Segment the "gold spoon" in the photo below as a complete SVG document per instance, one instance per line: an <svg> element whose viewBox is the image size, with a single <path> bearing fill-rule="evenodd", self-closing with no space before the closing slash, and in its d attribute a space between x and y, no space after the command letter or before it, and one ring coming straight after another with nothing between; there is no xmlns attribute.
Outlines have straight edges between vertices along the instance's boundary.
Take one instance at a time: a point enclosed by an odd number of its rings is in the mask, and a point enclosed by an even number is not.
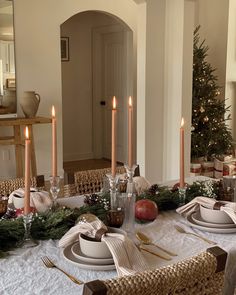
<svg viewBox="0 0 236 295"><path fill-rule="evenodd" d="M148 245L153 245L155 246L164 252L165 252L170 255L173 256L177 256L177 254L165 249L158 245L153 243L146 235L141 232L137 232L136 235L137 239L143 243L143 244Z"/></svg>
<svg viewBox="0 0 236 295"><path fill-rule="evenodd" d="M191 232L187 232L185 229L178 225L174 225L175 228L178 232L192 235L197 237L201 239L210 244L216 245L215 244L217 243L215 242L210 240L202 236Z"/></svg>

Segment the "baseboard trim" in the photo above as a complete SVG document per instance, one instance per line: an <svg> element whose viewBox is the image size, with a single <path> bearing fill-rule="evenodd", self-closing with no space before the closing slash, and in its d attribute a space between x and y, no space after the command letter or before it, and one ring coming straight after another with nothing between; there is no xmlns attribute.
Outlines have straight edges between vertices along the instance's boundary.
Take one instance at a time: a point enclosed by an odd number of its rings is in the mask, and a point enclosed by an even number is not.
<svg viewBox="0 0 236 295"><path fill-rule="evenodd" d="M81 153L69 154L64 154L63 158L63 162L78 161L80 160L93 159L93 154L91 151L90 153L86 153L82 154Z"/></svg>

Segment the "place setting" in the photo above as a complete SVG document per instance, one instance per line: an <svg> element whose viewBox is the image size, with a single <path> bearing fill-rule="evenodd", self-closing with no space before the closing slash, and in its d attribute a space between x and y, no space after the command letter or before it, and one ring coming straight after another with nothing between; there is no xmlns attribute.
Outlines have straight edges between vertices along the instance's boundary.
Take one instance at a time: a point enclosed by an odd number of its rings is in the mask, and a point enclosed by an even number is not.
<svg viewBox="0 0 236 295"><path fill-rule="evenodd" d="M181 207L176 210L181 215L185 216L189 226L204 231L213 233L226 234L231 234L236 233L236 204L232 202L218 201L212 198L204 197L196 197L191 201L187 204Z"/></svg>

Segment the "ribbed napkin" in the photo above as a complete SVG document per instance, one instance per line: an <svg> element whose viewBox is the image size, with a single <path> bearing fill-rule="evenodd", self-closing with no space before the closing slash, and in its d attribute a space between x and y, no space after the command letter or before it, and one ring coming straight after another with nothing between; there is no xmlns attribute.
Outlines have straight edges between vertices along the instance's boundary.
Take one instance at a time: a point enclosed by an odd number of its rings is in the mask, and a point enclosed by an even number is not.
<svg viewBox="0 0 236 295"><path fill-rule="evenodd" d="M42 213L50 209L52 205L52 201L48 192L46 191L36 191L38 190L34 188L30 188L30 205L31 207L35 207L38 212ZM23 187L12 192L9 197L8 203L13 203L13 199L14 195L16 195L23 199L24 195L24 191Z"/></svg>
<svg viewBox="0 0 236 295"><path fill-rule="evenodd" d="M65 247L79 240L79 234L83 234L89 237L94 238L98 231L104 230L105 233L101 236L101 241L104 241L107 245L113 257L117 272L119 276L135 274L136 272L148 270L149 268L143 256L131 239L126 236L119 233L107 233L107 228L101 220L97 219L91 222L80 222L69 230L59 241L59 247Z"/></svg>
<svg viewBox="0 0 236 295"><path fill-rule="evenodd" d="M202 205L207 208L212 209L217 205L221 203L220 202L212 198L204 197L197 197L185 205L180 207L181 208L176 209L177 213L178 213L184 216L188 215L195 211L197 211L199 210L199 206ZM229 216L236 225L236 203L232 202L224 202L224 205L217 207L220 209L219 210L223 211L229 215Z"/></svg>

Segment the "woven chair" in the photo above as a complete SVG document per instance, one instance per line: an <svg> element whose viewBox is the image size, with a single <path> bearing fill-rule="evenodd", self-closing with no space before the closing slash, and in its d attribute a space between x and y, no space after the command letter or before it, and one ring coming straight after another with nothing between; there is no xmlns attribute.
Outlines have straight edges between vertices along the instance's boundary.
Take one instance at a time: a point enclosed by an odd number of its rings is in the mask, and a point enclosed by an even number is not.
<svg viewBox="0 0 236 295"><path fill-rule="evenodd" d="M0 181L0 195L8 195L12 193L13 191L18 189L22 187L24 187L24 178L14 178L16 179L12 179L4 180ZM43 175L37 176L31 178L31 186L34 187L41 188L39 189L44 188L45 185L44 176Z"/></svg>
<svg viewBox="0 0 236 295"><path fill-rule="evenodd" d="M193 257L174 264L151 271L147 271L130 276L126 276L102 281L98 280L89 282L84 285L83 295L135 295L172 295L176 294L187 295L218 295L222 294L223 281L224 277L224 271L227 255L225 251L218 247L208 248L207 251Z"/></svg>
<svg viewBox="0 0 236 295"><path fill-rule="evenodd" d="M109 168L102 168L104 169L99 169L73 172L75 173L73 174L67 174L66 176L64 188L64 196L72 196L77 194L81 195L85 194L89 194L98 192L102 189L103 185L103 181L106 174L111 173L111 169ZM127 172L123 166L120 166L116 168L116 172L119 174L123 174ZM138 166L135 176L139 176L139 168Z"/></svg>

